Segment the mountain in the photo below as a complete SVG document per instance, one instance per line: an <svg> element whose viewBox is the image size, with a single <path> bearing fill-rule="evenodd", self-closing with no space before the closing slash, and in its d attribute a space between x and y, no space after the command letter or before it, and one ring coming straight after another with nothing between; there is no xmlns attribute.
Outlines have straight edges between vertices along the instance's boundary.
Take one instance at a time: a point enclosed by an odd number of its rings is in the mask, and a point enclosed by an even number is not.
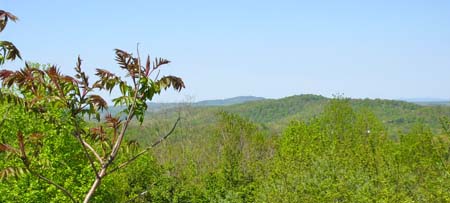
<svg viewBox="0 0 450 203"><path fill-rule="evenodd" d="M264 100L266 99L262 97L246 96L237 96L239 97L235 97L226 99L209 100L205 100L193 103L162 103L152 102L148 103L148 107L149 111L157 111L170 109L179 107L190 106L198 107L217 106L226 106L245 103L248 102Z"/></svg>
<svg viewBox="0 0 450 203"><path fill-rule="evenodd" d="M226 106L231 105L245 103L247 102L264 100L266 99L262 97L248 96L239 96L237 97L230 98L226 99L208 100L201 101L194 103L194 106Z"/></svg>
<svg viewBox="0 0 450 203"><path fill-rule="evenodd" d="M236 97L224 99L210 100L205 100L193 103L177 103L173 102L169 103L149 102L147 111L152 112L158 112L164 110L169 110L179 108L188 107L186 106L193 107L212 107L227 106L257 101L266 100L266 99L262 97L248 96L240 96ZM110 106L107 112L109 112L114 115L115 114L124 109L122 108L124 107L118 107ZM103 112L103 117L106 112Z"/></svg>
<svg viewBox="0 0 450 203"><path fill-rule="evenodd" d="M292 120L302 120L306 121L321 114L332 99L323 96L307 94L309 95L298 95L277 99L263 99L230 105L235 100L213 100L213 102L206 101L184 106L179 105L180 108L173 108L166 111L154 112L148 112L154 114L146 118L156 119L149 122L158 122L158 119L164 118L170 121L181 113L186 112L184 118L189 126L195 128L205 128L216 121L218 112L223 111L237 114L254 122L279 132L285 128ZM436 132L441 131L441 124L440 119L444 117L450 117L450 106L425 106L398 100L372 99L349 99L349 102L353 109L371 112L382 122L387 129L390 135L397 135L405 130L412 129L415 124L422 123L431 129Z"/></svg>
<svg viewBox="0 0 450 203"><path fill-rule="evenodd" d="M427 102L413 102L413 103L424 106L450 106L450 101L431 101Z"/></svg>
<svg viewBox="0 0 450 203"><path fill-rule="evenodd" d="M413 103L420 102L442 102L449 101L448 99L436 98L401 98L403 99L399 99L399 100Z"/></svg>
<svg viewBox="0 0 450 203"><path fill-rule="evenodd" d="M449 99L433 98L408 98L404 99L400 99L400 100L405 101L412 103L419 104L417 105L430 106L450 106L450 101Z"/></svg>

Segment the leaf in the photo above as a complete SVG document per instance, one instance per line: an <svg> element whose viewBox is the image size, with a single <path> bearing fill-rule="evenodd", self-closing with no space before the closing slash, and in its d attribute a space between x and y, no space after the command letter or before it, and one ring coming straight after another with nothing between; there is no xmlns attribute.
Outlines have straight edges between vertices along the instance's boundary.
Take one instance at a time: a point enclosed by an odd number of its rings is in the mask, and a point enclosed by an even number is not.
<svg viewBox="0 0 450 203"><path fill-rule="evenodd" d="M6 92L0 90L0 101L3 101L8 103L12 103L17 105L21 105L25 103L23 98L20 97L12 93Z"/></svg>
<svg viewBox="0 0 450 203"><path fill-rule="evenodd" d="M116 59L115 59L118 63L122 69L128 69L128 65L130 64L130 60L131 56L130 54L124 51L119 49L115 49L116 55Z"/></svg>
<svg viewBox="0 0 450 203"><path fill-rule="evenodd" d="M162 58L155 58L155 60L153 64L153 69L155 70L159 68L161 66L167 64L171 63L170 62L169 60Z"/></svg>
<svg viewBox="0 0 450 203"><path fill-rule="evenodd" d="M23 134L20 130L17 134L18 141L19 145L20 153L21 153L21 157L22 159L26 159L26 151L25 153L24 139Z"/></svg>
<svg viewBox="0 0 450 203"><path fill-rule="evenodd" d="M138 141L134 140L129 140L131 141L128 141L126 146L124 146L125 150L127 154L131 154L135 152L135 151L139 149L140 146Z"/></svg>
<svg viewBox="0 0 450 203"><path fill-rule="evenodd" d="M96 69L97 71L96 75L100 77L100 79L94 83L93 88L104 89L108 90L111 94L113 88L121 81L119 77L112 73L104 69Z"/></svg>
<svg viewBox="0 0 450 203"><path fill-rule="evenodd" d="M19 152L20 151L11 146L7 144L0 144L0 152L5 152L7 151L18 154Z"/></svg>
<svg viewBox="0 0 450 203"><path fill-rule="evenodd" d="M1 170L0 171L0 180L2 180L13 177L17 177L16 178L26 173L28 173L28 170L23 168L13 167L7 167Z"/></svg>
<svg viewBox="0 0 450 203"><path fill-rule="evenodd" d="M98 68L95 70L98 72L94 75L96 75L103 79L104 78L108 78L108 79L110 78L117 77L116 75L108 71L108 70Z"/></svg>
<svg viewBox="0 0 450 203"><path fill-rule="evenodd" d="M17 17L10 13L3 10L0 10L0 32L2 32L6 26L8 21L9 20L13 20L11 21L15 22L19 19Z"/></svg>
<svg viewBox="0 0 450 203"><path fill-rule="evenodd" d="M117 117L113 117L109 112L105 117L106 122L110 127L117 128L120 124L121 122L119 118Z"/></svg>
<svg viewBox="0 0 450 203"><path fill-rule="evenodd" d="M148 76L149 75L151 62L150 61L150 57L149 54L146 61L145 72L145 76Z"/></svg>
<svg viewBox="0 0 450 203"><path fill-rule="evenodd" d="M64 82L71 83L75 85L78 84L78 81L74 78L70 76L64 76L62 79Z"/></svg>
<svg viewBox="0 0 450 203"><path fill-rule="evenodd" d="M81 64L82 60L81 60L80 56L78 56L77 61L75 68L74 68L77 73L75 76L77 79L81 79L81 72L82 74L81 68Z"/></svg>
<svg viewBox="0 0 450 203"><path fill-rule="evenodd" d="M77 59L76 67L74 68L77 73L76 75L75 73L75 78L79 79L81 81L77 82L82 85L81 86L86 92L89 91L89 77L82 71L81 67L82 61L79 55Z"/></svg>
<svg viewBox="0 0 450 203"><path fill-rule="evenodd" d="M102 109L107 109L107 103L101 96L97 95L91 95L88 97L88 101L93 104L98 108L96 109L104 110Z"/></svg>
<svg viewBox="0 0 450 203"><path fill-rule="evenodd" d="M7 56L6 54L6 59L9 60L15 60L17 58L22 59L20 53L20 52L17 48L16 46L11 43L12 44L7 47L6 47L8 51Z"/></svg>
<svg viewBox="0 0 450 203"><path fill-rule="evenodd" d="M92 139L95 140L99 140L99 139L103 140L105 138L106 132L104 131L102 126L98 127L96 127L90 128L90 134Z"/></svg>
<svg viewBox="0 0 450 203"><path fill-rule="evenodd" d="M119 88L120 86L120 90L123 96L124 94L125 96L127 89L127 87L126 82L122 81L121 83L120 81Z"/></svg>
<svg viewBox="0 0 450 203"><path fill-rule="evenodd" d="M181 91L182 88L186 88L185 87L183 80L181 78L174 76L165 76L156 82L157 86L158 85L162 88L166 89L170 87L173 87L175 90L180 91Z"/></svg>
<svg viewBox="0 0 450 203"><path fill-rule="evenodd" d="M5 60L14 60L17 58L21 59L21 56L19 51L15 46L14 44L8 41L0 41L0 51L3 51L2 59L0 64L3 64Z"/></svg>
<svg viewBox="0 0 450 203"><path fill-rule="evenodd" d="M14 75L14 71L8 70L2 69L4 70L0 70L0 78L1 80L5 80L13 75Z"/></svg>
<svg viewBox="0 0 450 203"><path fill-rule="evenodd" d="M30 136L30 140L39 140L43 138L43 135L39 133L34 133Z"/></svg>
<svg viewBox="0 0 450 203"><path fill-rule="evenodd" d="M52 66L47 69L45 71L50 78L59 78L61 74L60 73L60 72L56 66Z"/></svg>

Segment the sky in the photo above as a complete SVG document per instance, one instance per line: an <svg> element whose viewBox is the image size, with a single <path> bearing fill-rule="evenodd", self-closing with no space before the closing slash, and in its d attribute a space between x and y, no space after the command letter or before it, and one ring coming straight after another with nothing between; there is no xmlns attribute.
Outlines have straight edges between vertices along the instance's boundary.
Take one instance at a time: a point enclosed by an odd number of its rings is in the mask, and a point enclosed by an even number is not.
<svg viewBox="0 0 450 203"><path fill-rule="evenodd" d="M154 99L159 102L196 101L208 99L218 99L248 95L270 98L278 98L302 94L318 94L330 97L337 94L355 98L380 98L391 99L414 98L433 98L450 99L450 1L439 0L353 1L342 0L304 1L276 1L252 0L204 1L193 0L187 1L126 1L104 0L90 1L0 0L1 9L11 12L21 19L16 23L10 23L0 35L0 39L13 41L21 52L24 61L6 63L2 68L17 69L23 67L25 61L55 64L65 73L72 74L78 55L83 59L83 66L87 73L93 74L96 67L120 72L114 60L114 48L135 52L138 43L141 56L162 57L173 61L161 71L161 75L174 75L182 77L187 87L179 93L172 91L164 92Z"/></svg>

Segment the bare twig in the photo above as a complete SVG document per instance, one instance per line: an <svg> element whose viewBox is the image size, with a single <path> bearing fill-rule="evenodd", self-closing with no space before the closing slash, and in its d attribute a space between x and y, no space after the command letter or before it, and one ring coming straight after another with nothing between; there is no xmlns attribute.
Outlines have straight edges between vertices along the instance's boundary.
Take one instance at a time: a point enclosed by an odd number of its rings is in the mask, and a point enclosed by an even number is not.
<svg viewBox="0 0 450 203"><path fill-rule="evenodd" d="M70 192L62 186L56 183L50 179L38 173L31 170L30 166L30 162L26 154L22 154L21 157L21 159L27 170L33 175L43 180L49 184L53 185L60 190L68 197L73 201L71 202L77 202Z"/></svg>
<svg viewBox="0 0 450 203"><path fill-rule="evenodd" d="M122 168L123 168L144 154L149 150L157 146L158 145L174 132L175 129L178 123L181 119L182 118L178 117L171 130L164 136L159 139L150 146L138 153L130 159L125 162L124 162L117 167L108 172L107 174L110 174Z"/></svg>
<svg viewBox="0 0 450 203"><path fill-rule="evenodd" d="M100 164L103 164L103 160L102 159L92 146L87 143L86 141L82 140L82 144L86 146L94 155L98 160Z"/></svg>
<svg viewBox="0 0 450 203"><path fill-rule="evenodd" d="M127 202L131 202L138 198L139 197L143 196L144 195L149 192L148 191L148 190L145 191L140 193L136 196L126 201Z"/></svg>
<svg viewBox="0 0 450 203"><path fill-rule="evenodd" d="M79 133L80 132L75 132L75 136L82 146L85 156L86 156L90 163L91 167L93 170L96 176L99 177L99 174L94 164L94 162L89 154L87 150L87 148Z"/></svg>
<svg viewBox="0 0 450 203"><path fill-rule="evenodd" d="M131 120L134 116L134 111L136 106L137 100L137 93L139 89L136 85L134 77L132 77L133 81L135 85L135 89L133 103L131 106L126 120L122 127L121 131L116 142L113 147L108 159L106 163L103 164L100 172L97 176L95 180L90 189L86 195L84 201L83 199L83 203L88 203L92 197L96 189L100 184L102 179L106 174L106 171L110 164L112 163L116 156L122 142L125 135L126 130Z"/></svg>
<svg viewBox="0 0 450 203"><path fill-rule="evenodd" d="M63 192L64 194L72 200L72 202L78 202L72 195L69 191L60 185L56 183L42 175L31 170L27 167L31 174L37 177L42 180L43 180L49 184L53 185Z"/></svg>
<svg viewBox="0 0 450 203"><path fill-rule="evenodd" d="M139 76L140 74L141 70L140 72L141 66L141 61L139 49L139 44L138 42L136 47L137 55L138 62L139 72Z"/></svg>
<svg viewBox="0 0 450 203"><path fill-rule="evenodd" d="M130 202L131 202L140 197L148 193L149 189L146 190L140 193L136 196L126 201L127 203ZM153 182L149 187L153 187L156 183L157 182Z"/></svg>
<svg viewBox="0 0 450 203"><path fill-rule="evenodd" d="M102 179L106 174L106 171L109 166L113 161L115 158L120 147L120 145L122 141L129 123L131 120L133 116L136 102L134 102L130 109L129 115L128 115L127 119L122 127L122 129L109 157L107 161L103 164L100 172L96 178L90 189L86 195L84 200L83 203L88 203L92 197L96 189L100 184Z"/></svg>
<svg viewBox="0 0 450 203"><path fill-rule="evenodd" d="M156 80L157 80L159 76L160 72L160 70L158 70L158 72L155 78L153 79Z"/></svg>
<svg viewBox="0 0 450 203"><path fill-rule="evenodd" d="M123 125L122 126L121 132L120 132L117 140L113 147L113 148L108 161L105 165L108 166L115 158L125 135L126 130L131 120L134 116L135 106L136 108L137 94L138 88L136 88L134 95L134 101L129 111L129 113L127 119Z"/></svg>
<svg viewBox="0 0 450 203"><path fill-rule="evenodd" d="M172 128L166 135L162 137L151 145L151 148L155 147L168 137L171 133L172 134L176 127L178 123L181 119L179 116L177 120L174 124Z"/></svg>

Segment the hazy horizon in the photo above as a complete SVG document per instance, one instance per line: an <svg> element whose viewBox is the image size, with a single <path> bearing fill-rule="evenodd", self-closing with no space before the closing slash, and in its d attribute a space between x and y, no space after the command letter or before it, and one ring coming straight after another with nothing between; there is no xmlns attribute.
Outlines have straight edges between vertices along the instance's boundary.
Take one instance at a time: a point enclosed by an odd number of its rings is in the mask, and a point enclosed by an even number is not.
<svg viewBox="0 0 450 203"><path fill-rule="evenodd" d="M310 95L312 94L297 94L293 95L288 95L276 98L264 97L259 96L255 95L241 95L229 97L214 98L199 100L194 97L187 96L183 99L178 100L174 101L165 101L163 100L159 101L155 101L155 103L178 103L178 102L182 103L186 102L190 103L192 102L196 103L199 102L212 101L216 101L234 99L242 97L249 97L267 99L282 99L287 97L298 96L306 95ZM413 103L434 102L450 102L450 98L437 98L421 97L418 97L414 98L404 98L388 99L389 100L393 100L404 101ZM355 99L386 99L388 98L368 98L348 97L344 95L340 95L338 96L342 96L346 98ZM327 98L333 98L337 96L338 95L329 96L314 94L312 95L322 96L323 96Z"/></svg>
<svg viewBox="0 0 450 203"><path fill-rule="evenodd" d="M294 1L230 1L222 2L200 1L181 1L159 2L135 1L131 4L120 1L19 1L5 0L1 8L16 15L21 19L16 23L10 23L1 35L2 39L12 41L20 50L24 60L33 62L57 64L64 73L72 73L78 54L84 61L84 69L92 74L96 67L118 71L114 58L114 47L134 52L139 42L141 56L162 57L173 61L160 73L176 75L184 79L187 88L180 93L170 91L154 98L156 102L182 101L190 98L196 101L228 98L243 95L251 95L268 98L278 98L302 94L315 94L330 97L336 93L353 98L381 98L385 99L422 98L448 99L450 83L450 22L450 1L379 1L375 2L343 1L304 2ZM0 67L17 69L23 66L24 61L17 61Z"/></svg>

